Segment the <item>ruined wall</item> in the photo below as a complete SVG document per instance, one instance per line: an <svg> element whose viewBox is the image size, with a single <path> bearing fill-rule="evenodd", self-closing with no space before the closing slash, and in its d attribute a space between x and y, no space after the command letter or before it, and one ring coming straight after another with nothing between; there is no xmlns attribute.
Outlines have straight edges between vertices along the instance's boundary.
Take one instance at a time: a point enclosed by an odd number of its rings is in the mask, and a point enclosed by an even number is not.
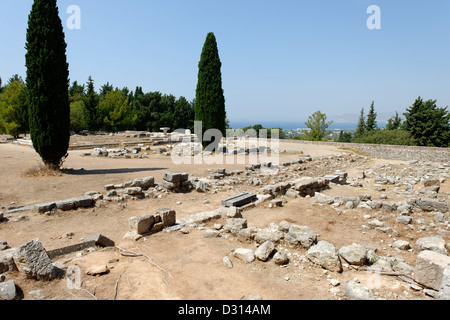
<svg viewBox="0 0 450 320"><path fill-rule="evenodd" d="M414 160L419 161L442 162L450 162L450 148L434 148L428 147L406 146L381 145L365 144L340 143L334 142L321 142L301 141L291 140L291 142L296 143L304 144L331 145L339 147L355 148L359 149L365 153L378 158L407 161L412 161Z"/></svg>

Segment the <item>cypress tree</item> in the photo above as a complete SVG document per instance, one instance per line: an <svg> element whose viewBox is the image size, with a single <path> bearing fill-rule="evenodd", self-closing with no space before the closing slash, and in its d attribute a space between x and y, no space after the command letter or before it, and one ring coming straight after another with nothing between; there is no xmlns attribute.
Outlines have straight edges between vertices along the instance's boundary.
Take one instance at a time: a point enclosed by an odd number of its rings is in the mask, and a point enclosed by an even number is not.
<svg viewBox="0 0 450 320"><path fill-rule="evenodd" d="M356 137L363 135L366 131L366 126L364 114L364 108L362 108L360 115L359 121L356 129L355 136Z"/></svg>
<svg viewBox="0 0 450 320"><path fill-rule="evenodd" d="M368 131L372 131L377 129L377 121L376 123L377 113L375 112L374 105L374 100L371 105L370 110L367 117L366 130Z"/></svg>
<svg viewBox="0 0 450 320"><path fill-rule="evenodd" d="M226 129L226 118L224 93L222 87L221 64L215 35L211 32L207 36L201 55L199 66L198 79L194 109L195 113L195 121L202 121L202 136L208 129L218 129L225 137ZM205 147L209 144L207 141L202 142ZM214 141L214 145L218 146L219 141Z"/></svg>
<svg viewBox="0 0 450 320"><path fill-rule="evenodd" d="M98 111L99 99L94 87L94 82L91 76L89 76L87 85L87 89L82 99L84 106L84 119L87 130L94 131L99 129Z"/></svg>
<svg viewBox="0 0 450 320"><path fill-rule="evenodd" d="M29 106L29 121L31 138L35 149L47 167L51 169L59 169L67 155L70 137L70 109L68 92L69 88L69 74L66 53L66 43L62 23L59 16L56 0L35 0L28 18L28 26L26 38L26 51L27 83Z"/></svg>

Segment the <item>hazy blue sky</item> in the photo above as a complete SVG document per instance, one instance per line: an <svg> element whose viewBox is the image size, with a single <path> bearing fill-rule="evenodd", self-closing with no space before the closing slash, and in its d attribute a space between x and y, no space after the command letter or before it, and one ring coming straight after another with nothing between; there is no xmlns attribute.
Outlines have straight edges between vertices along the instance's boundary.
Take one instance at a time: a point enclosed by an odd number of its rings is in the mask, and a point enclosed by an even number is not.
<svg viewBox="0 0 450 320"><path fill-rule="evenodd" d="M108 81L117 87L127 87L132 90L141 85L144 91L155 91L194 99L197 80L198 64L202 47L208 32L215 32L222 64L222 75L228 116L233 121L248 121L252 123L270 121L302 122L317 109L326 113L330 119L337 121L358 117L361 108L368 110L373 99L380 118L398 111L402 113L419 95L426 99L438 99L438 106L450 106L450 0L340 0L279 1L253 0L162 0L158 1L144 0L119 1L115 0L59 0L58 5L65 30L71 82L85 83L91 74L97 89ZM4 83L12 75L17 73L25 79L25 39L28 16L33 0L10 1L0 0L0 75ZM381 30L369 30L366 25L369 5L378 5L381 10ZM66 9L71 5L77 5L81 10L81 30L70 30L65 23L70 16Z"/></svg>

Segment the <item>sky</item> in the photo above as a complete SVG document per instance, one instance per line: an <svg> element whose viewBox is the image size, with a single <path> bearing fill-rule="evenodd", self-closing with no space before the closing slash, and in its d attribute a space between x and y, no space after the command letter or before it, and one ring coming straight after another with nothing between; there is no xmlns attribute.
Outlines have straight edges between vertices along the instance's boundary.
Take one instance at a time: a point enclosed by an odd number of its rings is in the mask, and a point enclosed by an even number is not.
<svg viewBox="0 0 450 320"><path fill-rule="evenodd" d="M93 78L97 89L108 82L119 88L128 87L131 91L140 85L145 92L158 91L191 100L195 98L199 59L207 33L215 32L222 66L222 78L228 118L233 122L248 123L287 122L303 124L315 111L320 111L336 123L357 121L362 107L367 113L373 100L380 123L398 112L402 114L419 97L437 100L438 107L450 106L450 0L307 0L257 0L131 0L127 1L109 0L58 0L58 5L67 43L67 54L71 82L86 83L89 76ZM28 17L33 0L10 1L0 0L0 75L4 84L14 73L26 78L25 57L25 44ZM369 29L366 24L374 12L366 12L371 4L380 8L380 29ZM80 29L71 29L67 21L73 21L73 12L66 12L72 4L80 8Z"/></svg>

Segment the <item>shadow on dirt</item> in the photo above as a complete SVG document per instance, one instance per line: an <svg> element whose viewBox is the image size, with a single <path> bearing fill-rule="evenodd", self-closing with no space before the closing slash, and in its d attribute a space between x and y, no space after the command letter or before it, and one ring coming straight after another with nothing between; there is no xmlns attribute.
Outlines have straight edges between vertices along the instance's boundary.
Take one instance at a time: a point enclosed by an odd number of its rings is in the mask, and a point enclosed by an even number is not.
<svg viewBox="0 0 450 320"><path fill-rule="evenodd" d="M63 173L73 175L97 175L116 174L131 173L146 172L159 171L168 170L168 168L127 168L105 169L98 169L86 170L82 168L77 170L71 169L63 170Z"/></svg>

